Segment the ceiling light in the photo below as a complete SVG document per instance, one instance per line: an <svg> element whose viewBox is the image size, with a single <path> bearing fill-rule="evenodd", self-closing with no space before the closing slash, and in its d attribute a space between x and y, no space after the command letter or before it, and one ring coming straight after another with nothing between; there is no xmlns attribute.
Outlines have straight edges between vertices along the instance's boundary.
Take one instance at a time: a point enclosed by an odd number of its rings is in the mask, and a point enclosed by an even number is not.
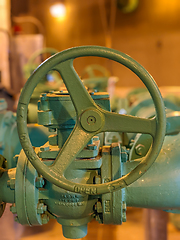
<svg viewBox="0 0 180 240"><path fill-rule="evenodd" d="M64 18L66 14L66 8L64 4L62 3L57 3L53 4L50 8L50 12L53 17L60 18Z"/></svg>

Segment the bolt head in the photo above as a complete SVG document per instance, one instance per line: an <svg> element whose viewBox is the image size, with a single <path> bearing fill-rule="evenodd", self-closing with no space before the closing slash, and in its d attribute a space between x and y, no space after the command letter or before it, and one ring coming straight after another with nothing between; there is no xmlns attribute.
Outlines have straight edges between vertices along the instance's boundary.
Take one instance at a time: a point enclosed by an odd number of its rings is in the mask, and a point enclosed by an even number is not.
<svg viewBox="0 0 180 240"><path fill-rule="evenodd" d="M15 204L12 204L10 207L10 211L14 214L18 213L17 212L17 210Z"/></svg>
<svg viewBox="0 0 180 240"><path fill-rule="evenodd" d="M43 214L46 210L47 212L47 206L43 203L38 203L37 208L37 213L39 214Z"/></svg>
<svg viewBox="0 0 180 240"><path fill-rule="evenodd" d="M122 205L122 222L126 222L126 202L123 202Z"/></svg>
<svg viewBox="0 0 180 240"><path fill-rule="evenodd" d="M98 221L98 223L102 224L103 222L103 221L102 217L98 214L97 216L96 214L96 221Z"/></svg>
<svg viewBox="0 0 180 240"><path fill-rule="evenodd" d="M98 147L94 144L88 144L87 147L88 150L96 150L97 148Z"/></svg>
<svg viewBox="0 0 180 240"><path fill-rule="evenodd" d="M35 184L36 187L38 188L42 188L44 186L45 182L43 178L41 177L36 177Z"/></svg>
<svg viewBox="0 0 180 240"><path fill-rule="evenodd" d="M98 201L96 204L96 209L98 213L102 213L102 206L101 202Z"/></svg>
<svg viewBox="0 0 180 240"><path fill-rule="evenodd" d="M7 187L10 187L11 190L14 190L15 188L15 178L11 178L11 179L7 181Z"/></svg>
<svg viewBox="0 0 180 240"><path fill-rule="evenodd" d="M110 182L112 180L108 178L105 178L104 181L104 183Z"/></svg>
<svg viewBox="0 0 180 240"><path fill-rule="evenodd" d="M48 151L49 150L49 146L45 146L47 147L41 147L40 150L43 151Z"/></svg>
<svg viewBox="0 0 180 240"><path fill-rule="evenodd" d="M143 155L144 147L145 149L144 145L140 144L139 144L135 147L135 151L137 155L142 156Z"/></svg>
<svg viewBox="0 0 180 240"><path fill-rule="evenodd" d="M46 214L42 214L41 216L42 224L47 224L49 221L49 216Z"/></svg>
<svg viewBox="0 0 180 240"><path fill-rule="evenodd" d="M99 141L99 136L94 136L93 139L93 141Z"/></svg>

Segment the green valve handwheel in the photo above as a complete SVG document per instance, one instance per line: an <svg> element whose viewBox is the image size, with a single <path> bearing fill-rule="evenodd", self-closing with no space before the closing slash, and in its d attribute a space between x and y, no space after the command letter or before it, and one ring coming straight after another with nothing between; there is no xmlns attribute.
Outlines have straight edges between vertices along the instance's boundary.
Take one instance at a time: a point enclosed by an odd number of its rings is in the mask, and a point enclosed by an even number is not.
<svg viewBox="0 0 180 240"><path fill-rule="evenodd" d="M144 174L156 159L161 149L165 135L166 123L165 111L163 101L161 95L157 86L151 75L138 63L130 57L125 54L109 48L94 46L84 46L69 49L61 52L51 57L38 67L27 81L22 91L19 102L17 114L17 122L20 141L27 157L39 173L50 182L66 190L74 192L81 192L92 195L108 193L127 186L135 181ZM75 70L73 66L73 60L79 57L84 57L86 56L93 56L106 58L120 63L128 68L136 74L146 86L150 93L156 109L156 116L152 119L145 119L132 116L115 114L104 110L97 106L85 88ZM34 151L29 138L27 128L27 114L28 104L34 89L39 82L50 70L55 70L60 73L68 90L77 113L77 117L76 124L72 132L53 164L48 167L41 161ZM68 167L93 136L101 132L129 132L150 134L153 138L152 148L146 156L135 169L121 178L107 183L99 184L82 184L71 182L65 178L65 172Z"/></svg>

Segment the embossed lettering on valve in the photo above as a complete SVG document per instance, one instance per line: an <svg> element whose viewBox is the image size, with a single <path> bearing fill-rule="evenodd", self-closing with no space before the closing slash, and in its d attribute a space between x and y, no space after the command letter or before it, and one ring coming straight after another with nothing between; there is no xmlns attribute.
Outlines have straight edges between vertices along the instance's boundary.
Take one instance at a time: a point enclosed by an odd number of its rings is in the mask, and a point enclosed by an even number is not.
<svg viewBox="0 0 180 240"><path fill-rule="evenodd" d="M83 193L90 194L94 195L97 194L97 188L93 187L95 188L86 187L88 188L76 186L75 185L74 190L76 193Z"/></svg>

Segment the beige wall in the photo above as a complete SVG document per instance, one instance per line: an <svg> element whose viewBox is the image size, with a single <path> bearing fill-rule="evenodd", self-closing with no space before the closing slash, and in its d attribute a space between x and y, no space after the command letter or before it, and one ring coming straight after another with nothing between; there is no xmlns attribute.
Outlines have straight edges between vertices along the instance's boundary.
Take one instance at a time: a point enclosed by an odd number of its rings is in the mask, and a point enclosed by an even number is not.
<svg viewBox="0 0 180 240"><path fill-rule="evenodd" d="M5 87L10 88L11 84L10 82L9 65L9 40L8 33L10 29L10 1L8 0L0 0L0 49L1 47L0 56L0 65L1 77L1 81Z"/></svg>
<svg viewBox="0 0 180 240"><path fill-rule="evenodd" d="M180 73L179 61L180 51L180 0L175 0L171 1L167 0L139 0L139 7L132 13L124 14L118 8L116 14L115 29L113 33L112 43L112 47L118 50L126 53L134 58L142 64L154 77L159 86L170 85L180 85L179 77ZM98 0L91 0L87 1L77 0L66 0L67 14L65 21L58 21L52 17L49 12L50 1L38 0L30 0L30 13L42 21L46 31L46 36L47 46L56 48L60 51L70 47L82 45L105 45L105 37L99 9ZM140 84L136 77L123 67L116 64L110 64L107 60L98 60L95 62L103 64L113 73L111 74L120 77L119 86L139 86ZM80 74L84 67L92 62L88 59L82 59L76 65ZM110 8L106 8L107 14Z"/></svg>

